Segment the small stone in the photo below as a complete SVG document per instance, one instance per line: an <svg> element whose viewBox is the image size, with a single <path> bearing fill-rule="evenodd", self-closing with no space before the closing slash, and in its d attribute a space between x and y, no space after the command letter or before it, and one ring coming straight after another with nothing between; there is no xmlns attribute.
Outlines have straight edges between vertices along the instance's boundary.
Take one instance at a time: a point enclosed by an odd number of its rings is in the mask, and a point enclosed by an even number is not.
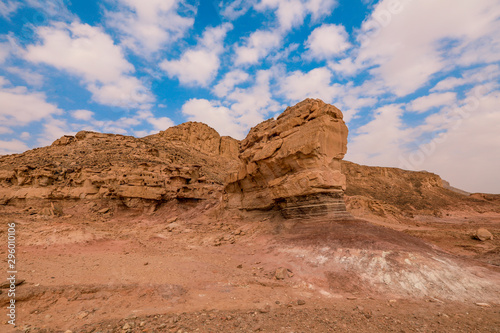
<svg viewBox="0 0 500 333"><path fill-rule="evenodd" d="M475 303L475 305L482 307L489 307L487 308L491 307L491 305L487 303Z"/></svg>
<svg viewBox="0 0 500 333"><path fill-rule="evenodd" d="M147 262L145 262L144 265L145 266L149 265L149 263Z"/></svg>
<svg viewBox="0 0 500 333"><path fill-rule="evenodd" d="M105 214L109 212L111 210L109 209L111 208L107 207L105 208L104 208L98 211L99 214Z"/></svg>
<svg viewBox="0 0 500 333"><path fill-rule="evenodd" d="M346 297L347 300L355 300L358 298L356 297Z"/></svg>
<svg viewBox="0 0 500 333"><path fill-rule="evenodd" d="M278 280L283 280L286 278L290 277L290 275L291 271L286 268L283 267L279 267L275 272L275 278Z"/></svg>
<svg viewBox="0 0 500 333"><path fill-rule="evenodd" d="M492 240L493 240L493 235L487 229L483 228L479 228L476 232L476 238L481 241Z"/></svg>
<svg viewBox="0 0 500 333"><path fill-rule="evenodd" d="M142 327L144 327L146 324L144 321L142 322L140 322L139 326Z"/></svg>
<svg viewBox="0 0 500 333"><path fill-rule="evenodd" d="M297 299L297 304L300 305L305 305L306 303L304 300L300 299L298 301Z"/></svg>
<svg viewBox="0 0 500 333"><path fill-rule="evenodd" d="M241 264L240 264L236 267L240 269L244 266Z"/></svg>
<svg viewBox="0 0 500 333"><path fill-rule="evenodd" d="M74 333L70 330L67 330L63 333Z"/></svg>
<svg viewBox="0 0 500 333"><path fill-rule="evenodd" d="M127 330L131 329L131 326L127 323L126 322L122 328L122 330Z"/></svg>

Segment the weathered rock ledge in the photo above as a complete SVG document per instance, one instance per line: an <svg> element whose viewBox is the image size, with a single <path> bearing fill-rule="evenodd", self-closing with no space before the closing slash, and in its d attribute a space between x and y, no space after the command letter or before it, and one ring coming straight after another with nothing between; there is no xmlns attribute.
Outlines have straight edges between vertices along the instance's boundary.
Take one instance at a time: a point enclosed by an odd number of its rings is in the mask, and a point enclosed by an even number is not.
<svg viewBox="0 0 500 333"><path fill-rule="evenodd" d="M276 119L270 119L253 128L242 142L229 137L222 137L213 129L202 123L190 122L173 127L157 134L143 138L83 131L73 136L63 136L48 147L39 148L19 154L0 157L0 203L5 204L12 200L35 199L61 200L98 199L104 198L121 200L126 206L132 207L144 202L162 202L172 200L220 200L227 209L258 210L280 209L286 218L313 216L334 213L340 216L346 212L343 197L346 181L341 171L341 160L346 152L347 130L340 110L319 100L308 99L293 107L289 107Z"/></svg>

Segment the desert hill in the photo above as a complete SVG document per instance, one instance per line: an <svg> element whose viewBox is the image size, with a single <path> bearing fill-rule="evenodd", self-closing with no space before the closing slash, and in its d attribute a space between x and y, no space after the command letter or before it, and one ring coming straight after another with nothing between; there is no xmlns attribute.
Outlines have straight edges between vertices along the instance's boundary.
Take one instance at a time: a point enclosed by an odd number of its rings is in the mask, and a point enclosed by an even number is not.
<svg viewBox="0 0 500 333"><path fill-rule="evenodd" d="M280 116L255 126L243 141L221 136L203 123L186 123L143 138L84 131L58 139L50 146L0 158L0 223L16 223L18 278L23 280L16 291L19 330L33 332L251 332L319 332L466 331L497 332L500 325L500 197L493 195L459 193L433 173L364 166L342 160L347 150L347 129L340 110L319 100L308 99L284 110ZM5 289L0 294L0 306L8 305L9 299ZM0 235L6 242L7 232L1 228ZM6 247L0 249L2 258L7 258Z"/></svg>
<svg viewBox="0 0 500 333"><path fill-rule="evenodd" d="M478 194L469 195L450 190L450 186L437 175L425 172L416 172L390 168L364 166L341 160L346 151L347 128L337 131L344 131L343 147L330 147L335 138L314 136L321 132L317 128L303 129L304 137L310 136L308 150L325 150L316 152L310 157L289 150L271 162L268 155L258 161L253 161L255 153L261 151L264 137L274 136L275 140L264 143L275 153L277 145L282 145L284 132L294 132L299 124L295 119L302 119L293 114L294 119L284 119L277 128L270 128L269 121L252 129L246 139L241 142L229 137L222 137L213 129L203 123L189 122L168 129L160 133L142 138L82 131L73 136L65 136L55 141L51 146L34 149L21 154L0 156L0 203L5 204L12 200L46 199L51 200L99 199L104 198L115 199L130 207L145 205L151 207L170 200L191 200L222 199L225 188L231 181L231 176L241 171L241 164L262 165L256 172L259 176L247 175L251 184L260 184L261 189L248 192L266 198L272 198L266 178L274 178L296 172L292 183L299 178L304 179L318 172L319 176L337 184L336 194L344 186L349 210L380 216L411 217L415 215L441 216L446 209L455 209L500 212L500 198L494 195ZM263 203L248 196L236 206L271 209L280 203L276 199ZM324 174L331 172L300 166L292 166L297 161L303 164L325 155L329 161L311 161L330 170L336 169L337 174ZM307 100L290 109L300 111L310 106L313 101ZM310 195L307 189L299 187L295 196ZM226 191L238 192L237 185L230 185ZM309 184L305 187L325 187ZM241 148L243 160L238 159ZM314 119L308 109L307 116ZM277 194L278 199L287 194ZM280 135L269 133L273 130ZM341 179L345 175L347 183Z"/></svg>

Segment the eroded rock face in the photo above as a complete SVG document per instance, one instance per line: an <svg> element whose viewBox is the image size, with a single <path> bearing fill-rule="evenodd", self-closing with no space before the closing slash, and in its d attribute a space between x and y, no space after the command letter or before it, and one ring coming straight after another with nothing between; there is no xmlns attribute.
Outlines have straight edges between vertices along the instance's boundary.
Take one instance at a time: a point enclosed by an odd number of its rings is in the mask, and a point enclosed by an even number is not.
<svg viewBox="0 0 500 333"><path fill-rule="evenodd" d="M347 140L348 130L342 118L343 116L340 110L319 100L308 99L292 107L288 108L276 119L270 119L254 127L241 143L239 154L241 165L237 173L232 174L226 189L229 208L240 208L248 210L264 210L279 206L287 218L321 215L336 212L345 212L345 204L343 200L343 193L346 182L345 177L341 172L340 162L347 150Z"/></svg>
<svg viewBox="0 0 500 333"><path fill-rule="evenodd" d="M307 216L345 211L343 196L346 181L340 170L340 161L346 152L347 128L338 109L319 100L308 99L284 111L278 118L265 121L252 129L245 140L239 141L229 137L222 137L213 129L203 123L189 122L143 138L85 131L78 132L75 136L65 136L55 141L51 146L32 150L21 154L0 157L0 202L5 203L12 199L118 199L128 206L132 206L139 200L158 202L173 200L223 200L227 207L247 210L280 208L286 217Z"/></svg>
<svg viewBox="0 0 500 333"><path fill-rule="evenodd" d="M229 138L221 138L216 131L205 125L197 123L189 123L169 129L165 132L140 139L128 136L81 131L74 136L65 136L57 140L50 146L32 150L19 154L0 157L0 203L6 203L13 199L46 199L50 200L81 199L100 199L104 198L120 200L129 207L141 202L157 202L173 200L193 200L220 199L228 172L237 168L237 153L239 141Z"/></svg>
<svg viewBox="0 0 500 333"><path fill-rule="evenodd" d="M204 123L194 122L188 122L177 126L169 128L159 134L164 139L170 141L177 141L186 143L191 147L207 153L219 155L227 157L236 157L238 153L239 141L228 136L221 137L218 132Z"/></svg>

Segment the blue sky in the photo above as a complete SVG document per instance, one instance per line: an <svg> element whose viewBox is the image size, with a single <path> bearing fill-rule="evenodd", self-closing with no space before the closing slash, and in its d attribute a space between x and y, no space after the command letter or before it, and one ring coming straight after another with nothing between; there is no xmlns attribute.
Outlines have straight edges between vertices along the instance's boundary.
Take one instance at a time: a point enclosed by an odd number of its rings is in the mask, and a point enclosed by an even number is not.
<svg viewBox="0 0 500 333"><path fill-rule="evenodd" d="M85 129L143 137L189 120L205 122L223 134L242 139L251 127L282 112L286 107L309 97L319 98L340 108L350 129L347 159L358 163L436 172L455 186L471 191L500 193L500 89L500 3L496 0L247 0L100 0L26 0L22 1L0 0L0 154L16 153L49 144L59 137Z"/></svg>

